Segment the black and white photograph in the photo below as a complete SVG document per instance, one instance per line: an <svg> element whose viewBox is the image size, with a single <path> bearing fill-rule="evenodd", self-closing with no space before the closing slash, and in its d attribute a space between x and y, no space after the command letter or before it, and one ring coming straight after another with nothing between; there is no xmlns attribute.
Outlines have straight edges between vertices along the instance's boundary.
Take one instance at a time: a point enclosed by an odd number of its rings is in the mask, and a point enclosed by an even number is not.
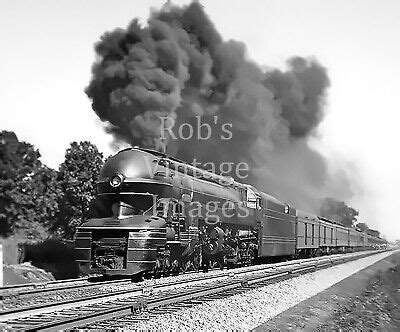
<svg viewBox="0 0 400 332"><path fill-rule="evenodd" d="M0 8L0 329L6 331L233 331L400 331L400 224L397 219L400 207L400 92L400 2L396 0L114 0L1 0Z"/></svg>

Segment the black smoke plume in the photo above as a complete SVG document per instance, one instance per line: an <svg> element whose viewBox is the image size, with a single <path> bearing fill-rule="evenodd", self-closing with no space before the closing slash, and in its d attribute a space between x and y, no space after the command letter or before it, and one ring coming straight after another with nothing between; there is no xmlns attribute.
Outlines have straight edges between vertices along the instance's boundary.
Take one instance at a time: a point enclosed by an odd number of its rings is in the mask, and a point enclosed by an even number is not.
<svg viewBox="0 0 400 332"><path fill-rule="evenodd" d="M250 166L249 177L242 182L248 182L301 208L316 210L320 198L333 192L340 195L348 195L348 184L344 178L339 181L345 187L337 188L328 171L327 162L323 156L309 147L307 139L312 135L324 116L323 108L326 90L329 86L329 79L325 69L316 60L297 57L289 58L287 71L275 70L264 71L256 64L247 58L245 44L232 40L224 41L198 1L187 6L179 7L168 4L158 11L153 11L146 26L142 26L134 19L126 29L119 29L105 33L95 47L98 58L92 69L92 79L85 92L92 100L93 109L116 139L135 145L162 150L167 148L167 153L189 162L195 159L200 163L245 162ZM169 117L164 126L173 127L173 131L178 137L181 124L191 124L194 129L193 137L189 139L174 138L170 135L162 139L164 131L160 117ZM211 138L204 140L198 139L197 124L199 115L202 123L208 123L212 129ZM222 125L230 123L231 139L222 140ZM183 130L186 138L189 132Z"/></svg>

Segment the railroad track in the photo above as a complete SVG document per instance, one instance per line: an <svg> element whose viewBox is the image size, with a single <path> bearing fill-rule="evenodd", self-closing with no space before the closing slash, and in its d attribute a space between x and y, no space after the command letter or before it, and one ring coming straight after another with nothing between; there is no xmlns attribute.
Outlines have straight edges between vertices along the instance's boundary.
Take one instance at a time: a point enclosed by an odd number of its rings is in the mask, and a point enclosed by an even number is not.
<svg viewBox="0 0 400 332"><path fill-rule="evenodd" d="M79 279L72 279L48 282L0 287L0 301L2 301L0 308L0 314L3 313L19 312L25 309L29 310L36 306L35 303L40 304L39 307L44 307L47 303L51 303L55 297L58 298L58 303L74 303L73 297L84 297L84 298L97 296L101 287L106 286L114 286L122 288L125 285L128 289L133 280L129 277L116 280L100 281L102 279L93 276ZM199 277L199 273L194 271L185 273L186 276L192 275L196 279L200 279L204 280L204 277ZM258 266L246 267L247 272L251 269L257 270ZM278 263L274 265L279 267L279 264L297 264L297 261L290 263ZM81 289L80 296L75 295L70 292L77 292ZM216 271L220 271L220 268L209 269L209 272ZM62 297L69 299L61 302ZM95 282L89 282L92 278ZM116 293L114 288L113 292Z"/></svg>
<svg viewBox="0 0 400 332"><path fill-rule="evenodd" d="M1 302L0 314L7 314L36 311L42 309L52 306L55 301L60 305L66 306L73 303L86 300L87 298L96 299L102 298L108 286L116 286L112 288L109 287L109 291L116 295L123 295L133 291L141 291L142 287L132 284L132 280L128 278L90 283L88 278L72 279L61 281L34 284L18 285L14 287L8 286L0 288L0 298ZM221 270L218 268L210 269L208 275L204 276L196 272L189 272L184 274L186 278L190 277L192 281L197 280L203 281L213 277L212 273ZM277 266L291 264L298 264L299 261L275 263L273 266ZM260 269L258 266L244 267L247 272ZM174 285L176 282L166 282L165 285ZM235 270L239 271L243 268L236 268ZM118 287L121 291L117 291Z"/></svg>
<svg viewBox="0 0 400 332"><path fill-rule="evenodd" d="M286 278L313 271L360 258L376 253L378 252L367 252L328 256L310 259L285 262L271 265L255 266L239 269L223 271L214 275L200 274L196 277L186 280L179 280L150 285L142 285L132 289L113 292L109 294L99 294L90 298L71 299L53 303L48 303L32 306L28 308L20 308L0 312L0 321L1 327L28 330L55 330L66 329L93 324L102 321L134 314L134 319L140 320L147 318L142 312L153 315L167 306L191 305L197 301L204 301L211 298L230 295L252 287L257 287Z"/></svg>
<svg viewBox="0 0 400 332"><path fill-rule="evenodd" d="M11 296L18 296L29 295L59 291L88 287L131 282L131 278L127 278L121 279L104 281L90 282L91 277L85 277L83 278L70 279L64 280L60 280L49 282L44 282L28 284L14 285L0 287L0 298L2 299Z"/></svg>
<svg viewBox="0 0 400 332"><path fill-rule="evenodd" d="M0 301L2 301L0 307L0 313L21 311L25 308L29 311L32 307L36 307L35 303L40 304L39 307L44 307L47 303L51 303L56 298L58 298L58 303L71 303L75 301L71 298L85 297L96 297L100 291L104 293L104 287L116 286L109 291L115 292L115 288L127 288L138 281L129 277L120 278L116 280L99 281L105 278L91 277L86 278L63 280L51 282L47 282L32 284L28 284L0 287ZM198 272L188 272L184 275L198 275ZM61 298L67 298L69 299L61 302ZM216 268L209 271L220 270Z"/></svg>
<svg viewBox="0 0 400 332"><path fill-rule="evenodd" d="M106 285L128 284L134 282L131 277L125 277L112 280L106 280L101 276L92 276L80 278L52 281L47 281L35 283L12 285L8 285L0 287L0 301L12 297L17 297L31 295L35 295L60 291L90 287L96 287ZM193 272L186 272L186 274L193 274L198 272L191 271ZM218 268L210 269L211 270L219 270Z"/></svg>
<svg viewBox="0 0 400 332"><path fill-rule="evenodd" d="M77 304L82 305L96 303L104 298L107 299L112 295L118 298L122 298L130 295L134 293L139 294L146 288L139 284L133 284L129 281L125 280L119 281L110 281L91 284L82 284L74 286L68 285L62 286L58 288L47 288L28 290L13 296L5 296L4 298L8 300L8 308L12 305L13 309L3 309L0 313L0 322L2 317L12 315L16 318L24 317L29 314L41 313L56 305L60 308L68 308ZM202 282L219 277L225 277L233 271L240 273L243 268L247 274L267 267L252 266L252 267L239 268L235 270L226 270L220 273L219 269L210 270L210 273L205 275L197 272L192 272L182 275L183 278L190 278L190 283ZM103 288L101 293L90 293L87 288L97 288L98 292L101 286L109 286L114 284L118 286L126 285L125 289L120 290L110 289L111 295L107 290ZM154 286L157 288L175 286L177 281L168 281L168 278L163 279L153 280L153 284L155 282L161 283ZM297 264L299 263L295 261L279 263L269 266L269 268L278 268L280 265ZM68 295L68 299L58 299L55 304L54 297L60 298L62 294ZM81 288L84 293L77 297L74 293ZM58 291L65 291L66 289L70 293L61 293ZM19 305L15 302L17 300L25 305ZM218 275L212 275L217 271ZM31 297L37 295L39 297ZM13 304L12 300L15 300Z"/></svg>
<svg viewBox="0 0 400 332"><path fill-rule="evenodd" d="M81 283L88 282L89 276L84 278L76 279L71 279L51 281L46 281L35 283L30 283L14 285L8 285L0 287L0 294L15 293L22 293L37 289L41 289L57 287L64 287L68 285L77 284Z"/></svg>
<svg viewBox="0 0 400 332"><path fill-rule="evenodd" d="M64 282L60 281L51 283L39 283L31 285L26 285L14 287L7 287L0 289L0 299L1 303L0 310L0 314L8 312L12 309L17 310L22 310L33 306L36 304L34 303L43 305L56 300L75 298L84 296L89 297L104 291L105 287L120 287L129 286L132 282L130 278L126 279L112 280L96 282L89 282L89 278L84 278L80 279L71 279Z"/></svg>

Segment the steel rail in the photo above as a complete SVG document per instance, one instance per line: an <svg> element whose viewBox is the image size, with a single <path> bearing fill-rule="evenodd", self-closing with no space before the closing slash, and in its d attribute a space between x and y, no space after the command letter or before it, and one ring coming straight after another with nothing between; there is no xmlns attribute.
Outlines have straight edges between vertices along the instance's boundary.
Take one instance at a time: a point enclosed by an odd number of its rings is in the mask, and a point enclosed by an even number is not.
<svg viewBox="0 0 400 332"><path fill-rule="evenodd" d="M12 293L10 292L0 293L0 299L14 298L23 295L30 295L44 293L50 293L72 289L83 288L94 288L99 286L116 284L129 284L132 280L128 278L126 279L122 279L92 283L88 283L84 280L79 284L73 284L74 279L67 280L67 283L72 283L69 285L63 285L61 281L56 283L62 285L59 287L53 287L47 288L43 287L35 289L31 289L21 292ZM225 270L220 273L250 273L268 269L275 269L284 266L297 265L306 262L310 263L321 258L309 258L300 260L282 262L259 266L240 267L235 269ZM0 311L0 323L2 320L2 316L10 314L15 314L23 312L38 312L38 310L47 308L56 305L65 305L73 303L77 303L81 301L86 302L87 298L74 299L59 301L56 303L46 303L28 306L23 306L13 309L8 309ZM111 294L101 294L93 295L90 299L98 299L112 295L122 295L134 291L141 291L142 289L140 285L136 290L135 289L115 291ZM199 280L204 281L210 279L214 279L223 276L221 275L200 276L198 272L190 272L185 275L192 274L196 276L193 281ZM156 287L176 285L174 281L164 283ZM217 267L212 270L219 270ZM334 257L339 254L334 255L329 257ZM241 269L246 269L242 271Z"/></svg>
<svg viewBox="0 0 400 332"><path fill-rule="evenodd" d="M118 308L113 308L100 312L96 312L86 316L85 318L77 317L70 318L68 321L60 322L55 321L37 326L31 330L42 331L51 331L55 329L68 329L114 318L120 317L146 309L148 310L206 296L251 285L268 281L272 282L295 276L300 273L305 273L336 264L342 263L374 254L372 253L366 253L355 256L351 256L347 258L325 258L323 264L308 264L304 267L289 269L285 271L273 273L267 276L251 276L235 280L229 280L220 284L212 285L212 287L206 287L198 289L193 289L175 294L168 294L147 300L141 299L132 304Z"/></svg>
<svg viewBox="0 0 400 332"><path fill-rule="evenodd" d="M86 277L82 278L77 278L60 280L50 281L46 281L34 283L27 283L12 285L5 285L0 287L0 292L23 288L41 288L53 285L62 284L72 282L81 282L89 281L87 280L91 277Z"/></svg>
<svg viewBox="0 0 400 332"><path fill-rule="evenodd" d="M16 296L37 294L41 293L59 291L71 289L75 288L79 288L105 285L119 283L126 283L133 282L131 277L120 278L116 280L96 281L90 282L90 279L100 277L98 276L89 276L89 277L70 279L59 280L53 281L45 281L37 283L28 283L13 285L8 285L0 287L0 299L8 297ZM198 273L195 271L191 271L182 274ZM218 270L218 268L214 268L209 271Z"/></svg>
<svg viewBox="0 0 400 332"><path fill-rule="evenodd" d="M176 286L176 281L170 281L150 286L141 286L139 285L135 288L125 290L115 291L110 294L99 294L93 295L90 299L84 298L79 298L39 304L27 307L22 306L14 309L4 310L0 312L0 322L3 321L9 317L16 318L33 314L42 313L44 309L55 307L58 307L60 310L71 307L68 305L75 304L75 306L85 305L89 305L94 303L98 303L100 299L106 301L111 298L121 298L134 295L138 295L149 289L159 289ZM261 267L257 267L250 269L236 271L236 269L222 271L220 274L212 275L202 275L197 273L193 273L196 277L190 280L184 281L183 280L182 285L187 284L193 284L207 281L227 278L232 274L236 275L253 273L294 265L302 264L302 262L291 261L289 262L283 262L275 264L271 266L269 265ZM305 264L311 264L317 259L308 259L303 262ZM55 291L52 288L51 291Z"/></svg>
<svg viewBox="0 0 400 332"><path fill-rule="evenodd" d="M22 290L22 291L17 288L14 292L14 288L12 291L8 290L4 291L0 290L0 299L4 299L8 297L15 297L29 295L44 293L50 293L59 291L63 291L72 289L83 288L89 287L89 288L106 285L130 283L132 278L127 278L115 280L102 281L94 282L89 282L89 278L81 278L84 280L76 279L69 279L68 281L64 282L61 280L54 286L47 287L47 285L35 284L36 286L31 287L31 289Z"/></svg>
<svg viewBox="0 0 400 332"><path fill-rule="evenodd" d="M222 292L226 290L267 281L274 281L284 277L292 277L299 273L303 273L321 268L371 255L379 252L362 252L364 253L349 254L345 257L338 255L331 257L327 256L296 262L279 263L280 267L286 269L282 271L270 271L274 267L268 266L254 270L241 271L233 273L233 277L225 275L206 276L201 279L183 281L173 292L167 293L171 286L177 286L176 282L172 282L151 286L151 290L156 289L160 290L160 296L149 296L143 295L147 287L142 287L135 290L127 290L114 293L96 296L89 300L77 299L66 301L62 304L75 304L76 313L57 315L62 319L57 321L57 316L40 324L41 319L31 315L40 313L34 308L19 310L19 313L24 314L27 323L23 330L31 330L62 329L66 329L126 315L145 308L149 309L183 301L189 299ZM40 308L52 308L52 312L63 310L63 305L50 303ZM13 323L17 317L10 317L10 313L0 315L1 321ZM197 283L204 284L196 288ZM101 308L93 308L94 304ZM190 287L185 292L184 287ZM19 324L24 324L20 319ZM124 297L118 297L121 293ZM245 276L239 278L240 274ZM299 265L297 268L292 265ZM109 301L116 301L115 304ZM99 299L103 300L101 304Z"/></svg>
<svg viewBox="0 0 400 332"><path fill-rule="evenodd" d="M89 276L89 277L70 279L52 281L48 281L37 283L13 285L8 285L0 287L0 299L24 295L28 295L66 290L70 289L105 285L119 283L129 283L132 279L129 277L116 280L98 281L93 283L89 281L91 278L95 278L99 276ZM297 264L302 261L309 260L311 258L305 258L307 259L271 264L271 266L276 266L292 264ZM182 274L197 274L196 270ZM263 269L263 267L254 266L254 270ZM210 269L210 271L220 269L218 268ZM27 288L26 290L19 290L22 289ZM334 255L340 255L339 253ZM329 257L335 257L333 255ZM239 267L235 269L241 269Z"/></svg>

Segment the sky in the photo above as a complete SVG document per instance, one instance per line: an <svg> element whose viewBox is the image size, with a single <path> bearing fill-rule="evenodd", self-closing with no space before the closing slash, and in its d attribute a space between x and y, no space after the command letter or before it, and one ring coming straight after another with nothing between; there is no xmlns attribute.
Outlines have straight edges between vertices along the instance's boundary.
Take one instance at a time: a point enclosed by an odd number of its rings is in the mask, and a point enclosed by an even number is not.
<svg viewBox="0 0 400 332"><path fill-rule="evenodd" d="M389 240L400 239L400 224L397 216L400 200L397 190L400 186L399 124L400 116L400 96L398 92L400 72L400 0L337 0L333 1L307 0L251 0L243 1L201 0L206 11L225 40L235 39L246 43L249 58L266 67L284 68L287 58L294 56L314 57L327 68L331 83L326 100L326 116L311 144L329 158L335 167L345 169L354 179L352 186L354 196L348 204L360 210L359 220L381 231ZM158 8L164 4L165 0L139 0L123 1L87 0L83 1L63 0L22 0L6 1L0 1L0 129L14 131L20 139L34 144L40 151L44 163L55 168L62 162L65 151L71 141L91 140L107 156L113 152L110 146L112 138L104 132L84 91L91 77L91 66L95 58L93 45L104 32L127 25L132 18L137 17L145 24L151 7ZM183 4L191 1L173 1L174 4Z"/></svg>

